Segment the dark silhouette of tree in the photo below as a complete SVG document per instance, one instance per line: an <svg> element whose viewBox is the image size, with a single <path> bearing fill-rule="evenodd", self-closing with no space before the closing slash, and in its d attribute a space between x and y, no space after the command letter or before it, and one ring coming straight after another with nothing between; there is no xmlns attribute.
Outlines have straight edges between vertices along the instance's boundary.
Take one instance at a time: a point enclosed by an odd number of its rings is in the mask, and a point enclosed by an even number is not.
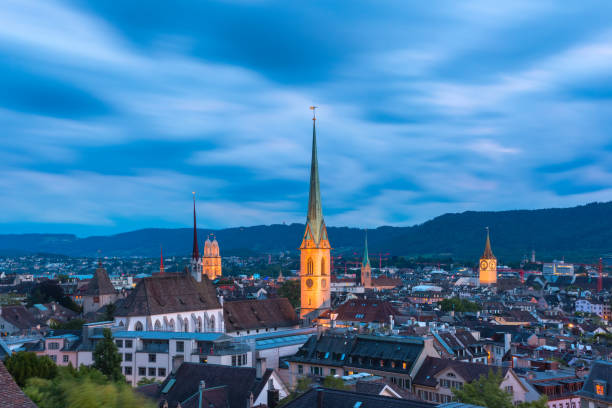
<svg viewBox="0 0 612 408"><path fill-rule="evenodd" d="M20 387L24 386L29 378L36 377L46 379L54 378L57 372L57 366L48 356L38 356L32 352L22 352L14 353L7 358L4 363L7 369Z"/></svg>
<svg viewBox="0 0 612 408"><path fill-rule="evenodd" d="M101 372L113 381L121 381L125 379L121 372L121 357L112 336L110 329L104 329L103 334L104 338L97 343L93 354L94 360L93 367Z"/></svg>
<svg viewBox="0 0 612 408"><path fill-rule="evenodd" d="M34 286L31 291L28 297L27 302L30 307L35 304L41 304L54 301L67 308L77 312L81 312L81 308L68 296L64 292L61 286L54 280L44 280Z"/></svg>
<svg viewBox="0 0 612 408"><path fill-rule="evenodd" d="M299 307L301 294L300 289L300 282L296 280L292 280L290 281L285 281L279 289L278 292L279 297L286 297L290 302L294 308Z"/></svg>

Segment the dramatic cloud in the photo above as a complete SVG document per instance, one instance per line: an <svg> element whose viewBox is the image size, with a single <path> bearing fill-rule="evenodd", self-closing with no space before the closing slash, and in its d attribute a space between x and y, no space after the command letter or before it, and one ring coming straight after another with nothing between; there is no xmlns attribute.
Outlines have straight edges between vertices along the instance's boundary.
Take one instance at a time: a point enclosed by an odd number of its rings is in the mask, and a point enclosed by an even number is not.
<svg viewBox="0 0 612 408"><path fill-rule="evenodd" d="M0 120L2 124L0 232L47 231L110 233L145 227L188 226L191 191L198 191L201 226L218 227L303 221L305 217L312 126L308 105L319 105L319 156L324 210L329 225L373 226L415 224L446 212L566 206L612 199L612 145L610 141L612 105L612 5L604 0L589 4L522 1L423 4L398 1L342 4L326 2L293 3L265 1L104 2L7 0L0 9Z"/></svg>

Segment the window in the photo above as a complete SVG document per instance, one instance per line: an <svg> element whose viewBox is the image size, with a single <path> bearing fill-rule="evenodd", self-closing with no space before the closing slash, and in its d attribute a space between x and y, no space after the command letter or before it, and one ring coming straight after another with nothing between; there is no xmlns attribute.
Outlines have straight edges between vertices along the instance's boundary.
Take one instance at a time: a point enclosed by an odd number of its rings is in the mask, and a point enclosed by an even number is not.
<svg viewBox="0 0 612 408"><path fill-rule="evenodd" d="M330 369L330 375L335 376L336 374L336 369Z"/></svg>
<svg viewBox="0 0 612 408"><path fill-rule="evenodd" d="M303 374L303 365L298 365L298 374Z"/></svg>
<svg viewBox="0 0 612 408"><path fill-rule="evenodd" d="M166 369L164 368L158 368L158 376L163 377L167 376L166 375Z"/></svg>
<svg viewBox="0 0 612 408"><path fill-rule="evenodd" d="M506 386L505 389L507 393L513 394L513 386Z"/></svg>
<svg viewBox="0 0 612 408"><path fill-rule="evenodd" d="M155 363L156 361L156 354L149 354L148 357L148 361L151 363Z"/></svg>
<svg viewBox="0 0 612 408"><path fill-rule="evenodd" d="M132 360L132 353L125 353L124 356L124 361L129 362L133 361Z"/></svg>
<svg viewBox="0 0 612 408"><path fill-rule="evenodd" d="M116 345L118 348L122 348L123 346L123 340L115 340Z"/></svg>
<svg viewBox="0 0 612 408"><path fill-rule="evenodd" d="M59 348L59 343L57 342L53 342L49 343L49 349L52 350L58 350Z"/></svg>
<svg viewBox="0 0 612 408"><path fill-rule="evenodd" d="M601 396L605 395L605 384L602 382L596 382L595 385L595 392L596 394Z"/></svg>
<svg viewBox="0 0 612 408"><path fill-rule="evenodd" d="M146 376L146 368L144 367L138 367L138 375L141 376Z"/></svg>
<svg viewBox="0 0 612 408"><path fill-rule="evenodd" d="M133 344L133 341L131 340L125 340L125 348L132 348Z"/></svg>
<svg viewBox="0 0 612 408"><path fill-rule="evenodd" d="M184 342L182 341L177 341L176 344L176 351L179 352L184 352Z"/></svg>
<svg viewBox="0 0 612 408"><path fill-rule="evenodd" d="M57 356L55 355L51 355L50 357L53 362L57 362Z"/></svg>
<svg viewBox="0 0 612 408"><path fill-rule="evenodd" d="M124 374L127 375L132 375L132 367L126 366L128 367L124 367Z"/></svg>
<svg viewBox="0 0 612 408"><path fill-rule="evenodd" d="M143 324L139 321L140 322L136 322L134 331L143 331Z"/></svg>
<svg viewBox="0 0 612 408"><path fill-rule="evenodd" d="M326 266L325 262L325 258L322 258L321 261L321 275L326 275L326 270L325 266Z"/></svg>
<svg viewBox="0 0 612 408"><path fill-rule="evenodd" d="M64 363L68 363L69 359L69 356L67 355L63 355L63 361Z"/></svg>
<svg viewBox="0 0 612 408"><path fill-rule="evenodd" d="M149 367L148 371L148 375L151 377L155 377L156 375L156 368L154 367Z"/></svg>
<svg viewBox="0 0 612 408"><path fill-rule="evenodd" d="M313 275L313 263L312 259L309 258L307 262L307 275Z"/></svg>

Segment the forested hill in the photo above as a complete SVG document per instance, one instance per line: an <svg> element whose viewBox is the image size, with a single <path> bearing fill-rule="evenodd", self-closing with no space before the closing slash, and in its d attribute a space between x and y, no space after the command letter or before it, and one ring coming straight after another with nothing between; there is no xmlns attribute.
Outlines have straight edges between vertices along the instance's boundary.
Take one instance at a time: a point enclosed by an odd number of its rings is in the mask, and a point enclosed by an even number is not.
<svg viewBox="0 0 612 408"><path fill-rule="evenodd" d="M367 231L371 255L379 252L410 256L449 256L455 259L466 260L476 259L483 251L486 226L490 227L493 251L502 263L517 260L535 248L538 259L565 258L589 262L602 255L612 253L612 202L590 204L571 208L490 212L468 212L442 215L420 225L409 227L381 227ZM52 253L76 256L95 256L99 252L105 256L158 256L161 245L167 255L188 255L191 251L192 230L188 229L144 229L110 236L96 236L81 238L68 234L22 234L0 235L0 253ZM199 229L199 236L204 239L208 233L214 232L220 244L222 255L277 252L286 250L295 251L300 243L305 226L301 224L231 228L218 230ZM340 227L329 227L328 232L332 245L336 251L350 253L362 251L364 231L356 228Z"/></svg>

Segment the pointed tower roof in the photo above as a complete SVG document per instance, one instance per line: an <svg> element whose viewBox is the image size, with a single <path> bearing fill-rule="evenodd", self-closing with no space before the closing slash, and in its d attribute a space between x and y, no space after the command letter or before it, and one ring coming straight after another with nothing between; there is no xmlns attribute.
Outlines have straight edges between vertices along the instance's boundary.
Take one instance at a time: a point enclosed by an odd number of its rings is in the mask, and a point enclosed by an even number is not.
<svg viewBox="0 0 612 408"><path fill-rule="evenodd" d="M195 199L195 192L193 192L193 242L192 259L197 260L198 260L200 256L199 251L198 245L197 230L196 218Z"/></svg>
<svg viewBox="0 0 612 408"><path fill-rule="evenodd" d="M483 255L484 260L485 259L496 259L491 249L490 239L489 234L489 229L487 226L486 231L487 229L487 234L485 248Z"/></svg>
<svg viewBox="0 0 612 408"><path fill-rule="evenodd" d="M367 234L367 231L366 229L365 236L365 242L363 258L362 263L362 267L370 266L369 256L368 253Z"/></svg>
<svg viewBox="0 0 612 408"><path fill-rule="evenodd" d="M317 149L316 138L316 118L313 112L313 128L312 151L311 165L310 184L308 209L307 218L307 224L310 228L313 239L317 245L320 240L324 222L323 217L320 193L320 189L318 169ZM314 111L315 107L310 107Z"/></svg>
<svg viewBox="0 0 612 408"><path fill-rule="evenodd" d="M163 254L163 249L160 245L160 273L164 273L164 269Z"/></svg>

